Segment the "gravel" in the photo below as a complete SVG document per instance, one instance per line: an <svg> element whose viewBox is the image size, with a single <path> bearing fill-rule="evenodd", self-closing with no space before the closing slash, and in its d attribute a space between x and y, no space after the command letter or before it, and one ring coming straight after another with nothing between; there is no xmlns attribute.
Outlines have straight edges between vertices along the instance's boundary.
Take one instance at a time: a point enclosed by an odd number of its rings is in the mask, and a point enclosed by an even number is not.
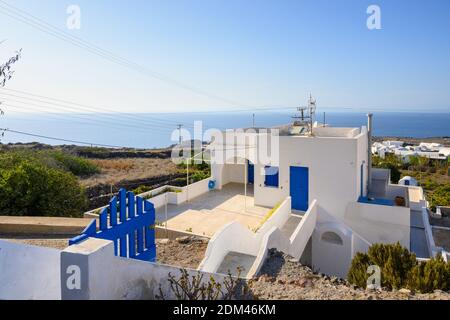
<svg viewBox="0 0 450 320"><path fill-rule="evenodd" d="M402 289L397 291L390 291L384 290L376 291L359 289L344 280L334 277L329 277L315 273L308 267L302 265L290 257L281 253L272 250L269 255L260 272L255 278L249 281L249 286L254 297L259 299L282 300L395 300L450 300L450 293L443 292L438 290L433 293L427 294L415 294L406 289Z"/></svg>
<svg viewBox="0 0 450 320"><path fill-rule="evenodd" d="M186 268L192 268L196 269L202 261L204 257L208 242L208 239L197 237L180 237L175 240L163 239L156 239L157 253L157 263L172 265Z"/></svg>

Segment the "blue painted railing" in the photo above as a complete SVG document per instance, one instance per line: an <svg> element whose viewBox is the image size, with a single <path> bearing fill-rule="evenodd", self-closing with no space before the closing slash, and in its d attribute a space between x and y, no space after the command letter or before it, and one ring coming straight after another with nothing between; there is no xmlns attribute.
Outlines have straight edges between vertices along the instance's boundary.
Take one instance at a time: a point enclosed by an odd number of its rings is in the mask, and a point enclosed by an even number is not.
<svg viewBox="0 0 450 320"><path fill-rule="evenodd" d="M124 189L120 189L118 196L114 196L111 200L108 207L104 208L99 215L99 229L97 232L97 220L95 219L88 225L81 235L69 240L69 246L78 243L90 237L98 238L113 241L116 255L129 258L147 261L156 261L155 229L154 231L155 220L155 210L152 203L134 195L132 192L128 192Z"/></svg>

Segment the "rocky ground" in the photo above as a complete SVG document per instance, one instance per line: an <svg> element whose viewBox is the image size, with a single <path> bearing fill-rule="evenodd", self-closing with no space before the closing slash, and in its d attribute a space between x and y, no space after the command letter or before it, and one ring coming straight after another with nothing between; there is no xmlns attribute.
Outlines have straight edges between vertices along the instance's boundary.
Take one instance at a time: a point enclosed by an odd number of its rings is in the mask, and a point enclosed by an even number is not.
<svg viewBox="0 0 450 320"><path fill-rule="evenodd" d="M3 235L0 234L0 240L7 240L13 242L25 244L29 245L53 248L61 250L65 249L68 245L69 239L68 237L45 237L41 235L33 237L34 236L25 236Z"/></svg>
<svg viewBox="0 0 450 320"><path fill-rule="evenodd" d="M429 294L415 294L406 289L402 289L397 291L386 291L388 290L374 291L359 289L345 281L334 277L329 277L313 273L311 269L302 265L290 257L281 253L275 251L271 251L258 276L249 281L249 286L254 296L259 299L264 299L277 300L281 299L290 300L391 300L450 300L450 293L439 291Z"/></svg>
<svg viewBox="0 0 450 320"><path fill-rule="evenodd" d="M157 259L158 263L196 269L204 257L208 242L208 239L196 237L178 237L176 240L162 239L156 239L157 251Z"/></svg>

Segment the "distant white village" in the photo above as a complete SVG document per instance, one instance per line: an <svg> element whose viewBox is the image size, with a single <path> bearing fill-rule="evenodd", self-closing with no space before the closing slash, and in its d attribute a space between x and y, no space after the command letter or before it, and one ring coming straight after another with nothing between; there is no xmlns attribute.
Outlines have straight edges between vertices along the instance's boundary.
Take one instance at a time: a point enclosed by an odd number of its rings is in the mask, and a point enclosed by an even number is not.
<svg viewBox="0 0 450 320"><path fill-rule="evenodd" d="M394 154L400 157L404 163L408 163L411 157L416 156L425 157L430 159L441 160L448 160L450 153L450 147L446 147L441 144L437 143L428 143L422 142L417 146L412 145L408 145L403 141L393 141L389 140L387 141L377 142L373 143L372 148L372 153L378 155L382 158L385 158L386 154Z"/></svg>

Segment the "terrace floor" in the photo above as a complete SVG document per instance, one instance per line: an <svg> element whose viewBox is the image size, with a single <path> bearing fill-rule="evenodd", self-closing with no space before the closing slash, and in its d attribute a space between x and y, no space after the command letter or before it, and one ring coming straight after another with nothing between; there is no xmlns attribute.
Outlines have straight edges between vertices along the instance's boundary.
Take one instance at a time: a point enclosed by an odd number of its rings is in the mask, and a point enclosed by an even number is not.
<svg viewBox="0 0 450 320"><path fill-rule="evenodd" d="M272 208L263 207L254 205L253 188L250 184L247 187L247 198L244 194L244 184L231 183L226 185L220 190L214 190L193 199L186 203L179 205L167 205L167 228L173 230L184 232L191 232L195 234L211 237L225 225L233 221L237 221L250 229L258 228L264 217ZM156 210L156 217L157 221L162 222L166 221L165 207L161 207Z"/></svg>

